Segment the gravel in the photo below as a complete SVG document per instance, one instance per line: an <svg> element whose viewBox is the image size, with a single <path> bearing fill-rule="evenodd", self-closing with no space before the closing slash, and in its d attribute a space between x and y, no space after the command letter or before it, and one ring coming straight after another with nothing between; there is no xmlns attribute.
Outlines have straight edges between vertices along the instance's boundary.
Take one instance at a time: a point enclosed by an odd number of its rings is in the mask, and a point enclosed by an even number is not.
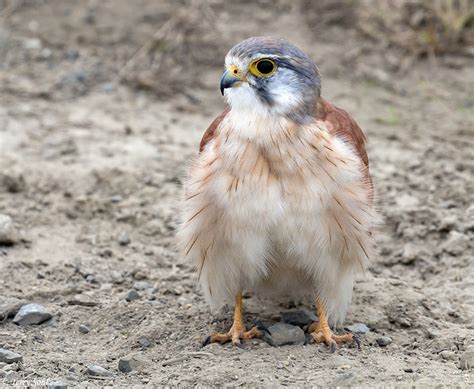
<svg viewBox="0 0 474 389"><path fill-rule="evenodd" d="M112 377L114 374L110 371L102 367L103 366L92 364L94 365L89 365L87 368L87 374L92 376L101 377Z"/></svg>
<svg viewBox="0 0 474 389"><path fill-rule="evenodd" d="M14 323L21 326L36 325L40 324L52 318L52 315L42 306L38 304L27 304L21 307L21 308L15 316L13 320Z"/></svg>
<svg viewBox="0 0 474 389"><path fill-rule="evenodd" d="M365 334L369 332L370 330L365 323L355 323L351 325L345 327L345 329L353 333L360 334Z"/></svg>
<svg viewBox="0 0 474 389"><path fill-rule="evenodd" d="M385 347L391 344L393 339L387 336L383 336L376 339L377 344L381 347Z"/></svg>
<svg viewBox="0 0 474 389"><path fill-rule="evenodd" d="M264 332L264 341L273 346L278 347L286 345L290 345L305 344L305 335L303 331L300 327L291 325L286 323L277 323L272 326L268 329L270 334Z"/></svg>
<svg viewBox="0 0 474 389"><path fill-rule="evenodd" d="M86 334L90 332L90 328L86 325L82 324L78 326L79 333L80 332L84 334Z"/></svg>
<svg viewBox="0 0 474 389"><path fill-rule="evenodd" d="M21 355L6 349L0 348L0 362L11 364L17 362L21 362L23 358Z"/></svg>
<svg viewBox="0 0 474 389"><path fill-rule="evenodd" d="M138 371L142 369L145 365L145 361L138 356L134 355L130 356L128 356L120 359L118 365L119 372L120 371L124 373L128 373L134 371Z"/></svg>
<svg viewBox="0 0 474 389"><path fill-rule="evenodd" d="M131 241L129 236L127 232L125 231L121 231L123 232L120 232L117 238L117 240L119 244L124 246L129 244Z"/></svg>
<svg viewBox="0 0 474 389"><path fill-rule="evenodd" d="M25 303L25 301L12 297L8 297L0 296L0 321L2 321L10 317L12 317L16 315L20 309Z"/></svg>
<svg viewBox="0 0 474 389"><path fill-rule="evenodd" d="M463 370L469 370L474 368L474 346L470 346L460 357L460 368Z"/></svg>
<svg viewBox="0 0 474 389"><path fill-rule="evenodd" d="M140 294L136 291L136 290L132 289L128 291L125 297L125 299L129 302L131 302L137 300L141 298Z"/></svg>
<svg viewBox="0 0 474 389"><path fill-rule="evenodd" d="M289 311L281 313L281 322L300 327L304 327L318 320L315 314L306 310L296 310L294 311Z"/></svg>
<svg viewBox="0 0 474 389"><path fill-rule="evenodd" d="M5 245L9 246L14 244L17 240L16 233L15 228L14 230L13 222L10 216L4 214L0 214L0 245Z"/></svg>

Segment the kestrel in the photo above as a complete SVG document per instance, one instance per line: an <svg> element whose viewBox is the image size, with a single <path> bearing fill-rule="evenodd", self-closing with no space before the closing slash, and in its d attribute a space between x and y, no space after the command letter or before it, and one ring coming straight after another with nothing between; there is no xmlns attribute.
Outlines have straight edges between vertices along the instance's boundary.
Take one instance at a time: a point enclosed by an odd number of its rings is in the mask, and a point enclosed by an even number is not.
<svg viewBox="0 0 474 389"><path fill-rule="evenodd" d="M196 266L204 295L212 307L235 301L234 322L228 333L212 333L204 343L233 341L237 345L243 340L263 336L263 328L255 327L246 332L242 315L242 291L275 298L312 299L316 305L319 321L310 326L308 331L315 342L328 344L333 349L337 343L352 341L352 334L335 335L329 327L343 322L351 301L354 274L367 266L372 244L371 230L376 219L373 203L373 190L363 132L347 112L321 98L321 78L318 68L308 56L286 40L255 36L232 47L225 59L225 71L220 82L220 88L228 106L212 123L202 138L199 155L192 165L185 183L184 215L179 233L184 253Z"/></svg>

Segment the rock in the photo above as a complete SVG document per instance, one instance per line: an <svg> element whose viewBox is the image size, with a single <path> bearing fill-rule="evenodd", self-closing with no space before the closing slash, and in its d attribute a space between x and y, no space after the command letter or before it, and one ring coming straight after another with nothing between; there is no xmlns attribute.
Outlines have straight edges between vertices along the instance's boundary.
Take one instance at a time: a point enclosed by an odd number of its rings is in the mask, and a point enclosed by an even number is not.
<svg viewBox="0 0 474 389"><path fill-rule="evenodd" d="M10 216L2 214L0 214L0 245L12 245L16 242L17 238L15 228L14 230L13 222Z"/></svg>
<svg viewBox="0 0 474 389"><path fill-rule="evenodd" d="M6 320L7 318L15 316L20 309L25 303L25 301L12 297L11 298L7 297L0 296L0 321Z"/></svg>
<svg viewBox="0 0 474 389"><path fill-rule="evenodd" d="M386 336L383 336L376 339L377 344L381 347L385 347L392 343L392 339L390 337Z"/></svg>
<svg viewBox="0 0 474 389"><path fill-rule="evenodd" d="M133 288L138 291L141 291L153 288L153 285L147 281L137 281L133 284Z"/></svg>
<svg viewBox="0 0 474 389"><path fill-rule="evenodd" d="M281 313L281 322L289 324L293 326L303 327L308 325L318 320L317 319L316 315L306 310L297 310L295 311L289 311Z"/></svg>
<svg viewBox="0 0 474 389"><path fill-rule="evenodd" d="M90 332L90 328L86 325L82 324L78 327L79 332L84 333L82 334L86 334Z"/></svg>
<svg viewBox="0 0 474 389"><path fill-rule="evenodd" d="M133 290L129 290L126 295L125 298L128 302L134 301L140 299L141 297L136 290L132 289Z"/></svg>
<svg viewBox="0 0 474 389"><path fill-rule="evenodd" d="M464 353L460 355L460 367L462 370L466 370L473 369L474 367L474 346L470 346Z"/></svg>
<svg viewBox="0 0 474 389"><path fill-rule="evenodd" d="M365 334L369 332L370 330L365 323L355 323L351 325L345 327L345 329L353 333L360 334Z"/></svg>
<svg viewBox="0 0 474 389"><path fill-rule="evenodd" d="M23 358L21 355L6 349L0 348L0 362L11 364L17 362L21 362Z"/></svg>
<svg viewBox="0 0 474 389"><path fill-rule="evenodd" d="M124 246L129 244L131 241L127 232L125 231L121 231L123 232L120 232L117 238L117 240L119 244Z"/></svg>
<svg viewBox="0 0 474 389"><path fill-rule="evenodd" d="M124 373L128 373L134 371L138 371L142 369L144 367L145 363L139 356L129 356L122 358L119 360L118 367L119 371L120 371Z"/></svg>
<svg viewBox="0 0 474 389"><path fill-rule="evenodd" d="M275 347L279 347L281 346L288 345L305 344L305 335L303 331L300 327L281 322L274 325L269 328L270 334L264 332L264 340L269 344Z"/></svg>
<svg viewBox="0 0 474 389"><path fill-rule="evenodd" d="M453 255L460 255L465 252L469 243L469 238L465 234L452 230L449 234L446 242L442 245L442 249L447 252Z"/></svg>
<svg viewBox="0 0 474 389"><path fill-rule="evenodd" d="M457 359L457 355L453 351L447 350L443 350L443 351L439 353L440 357L445 360L455 360Z"/></svg>
<svg viewBox="0 0 474 389"><path fill-rule="evenodd" d="M89 365L87 369L87 374L92 375L90 376L105 377L112 377L113 375L114 374L110 371L98 365Z"/></svg>
<svg viewBox="0 0 474 389"><path fill-rule="evenodd" d="M42 306L38 304L29 304L22 306L16 315L13 320L14 323L21 326L34 325L40 324L52 318L52 315Z"/></svg>
<svg viewBox="0 0 474 389"><path fill-rule="evenodd" d="M418 206L419 202L419 201L416 197L408 195L409 194L404 194L398 197L397 196L396 202L400 209L412 208Z"/></svg>
<svg viewBox="0 0 474 389"><path fill-rule="evenodd" d="M3 173L0 173L0 188L5 190L10 193L18 193L23 191L26 187L26 183L22 175L15 175Z"/></svg>
<svg viewBox="0 0 474 389"><path fill-rule="evenodd" d="M67 387L67 386L64 382L60 381L53 381L55 382L50 382L48 385L48 389L66 389Z"/></svg>
<svg viewBox="0 0 474 389"><path fill-rule="evenodd" d="M139 345L143 348L148 348L152 346L153 344L153 342L151 340L144 336L140 336L138 339L138 341Z"/></svg>
<svg viewBox="0 0 474 389"><path fill-rule="evenodd" d="M338 374L333 382L332 386L337 387L349 387L353 386L357 379L357 377L355 373L351 371L346 372L341 374Z"/></svg>

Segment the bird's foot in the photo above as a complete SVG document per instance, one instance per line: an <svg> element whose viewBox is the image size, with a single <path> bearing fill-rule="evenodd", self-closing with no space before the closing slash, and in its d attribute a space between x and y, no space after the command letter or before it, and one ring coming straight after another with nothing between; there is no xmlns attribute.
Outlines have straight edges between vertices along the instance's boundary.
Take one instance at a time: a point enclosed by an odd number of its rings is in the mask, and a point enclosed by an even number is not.
<svg viewBox="0 0 474 389"><path fill-rule="evenodd" d="M254 338L258 338L263 336L264 332L269 332L265 326L261 325L257 325L253 327L247 332L243 326L233 324L232 328L226 333L214 333L210 335L205 339L203 343L203 347L208 345L208 344L217 342L222 344L231 341L236 346L240 346L241 340L245 340Z"/></svg>
<svg viewBox="0 0 474 389"><path fill-rule="evenodd" d="M354 342L357 344L358 348L360 348L360 343L358 338L351 333L341 335L337 335L333 333L331 329L326 325L322 325L318 322L314 322L308 329L308 332L312 339L316 343L324 343L329 346L330 350L333 352L337 349L337 344L343 343Z"/></svg>

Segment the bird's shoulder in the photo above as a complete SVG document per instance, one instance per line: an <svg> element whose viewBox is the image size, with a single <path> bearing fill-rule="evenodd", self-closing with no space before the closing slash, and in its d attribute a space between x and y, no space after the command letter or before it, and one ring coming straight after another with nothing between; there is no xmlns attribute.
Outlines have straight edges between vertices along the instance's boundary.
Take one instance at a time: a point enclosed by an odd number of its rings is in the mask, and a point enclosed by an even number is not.
<svg viewBox="0 0 474 389"><path fill-rule="evenodd" d="M208 143L210 141L215 137L216 129L217 129L224 118L230 110L230 108L226 107L224 111L218 116L214 119L214 120L209 126L201 139L199 150L201 153L205 147Z"/></svg>
<svg viewBox="0 0 474 389"><path fill-rule="evenodd" d="M370 167L366 148L366 137L362 130L348 112L340 108L321 98L318 103L317 112L317 116L320 120L324 121L328 129L329 133L343 140L351 146L363 162L366 168Z"/></svg>

